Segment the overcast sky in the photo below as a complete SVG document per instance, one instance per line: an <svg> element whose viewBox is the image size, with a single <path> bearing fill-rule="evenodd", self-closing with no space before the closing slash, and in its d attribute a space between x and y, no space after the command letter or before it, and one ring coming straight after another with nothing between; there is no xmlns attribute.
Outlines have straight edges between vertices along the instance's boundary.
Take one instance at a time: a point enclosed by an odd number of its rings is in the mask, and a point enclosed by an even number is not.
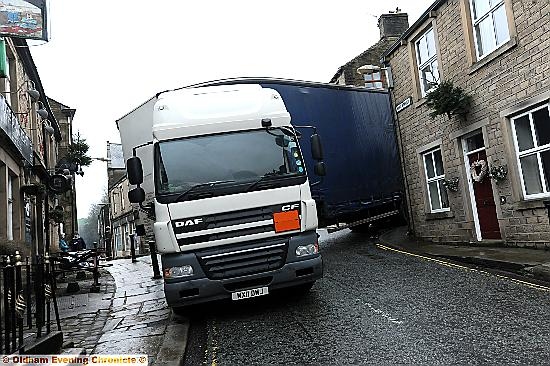
<svg viewBox="0 0 550 366"><path fill-rule="evenodd" d="M50 42L30 42L33 57L47 95L76 110L74 126L89 143L91 157L106 157L106 141L117 142L121 141L114 121L160 91L205 81L231 77L273 77L328 82L339 67L375 43L379 37L377 17L397 7L409 14L409 24L413 24L434 0L333 0L281 0L273 1L251 0L161 0L147 1L125 0L49 0ZM76 177L78 217L86 217L91 204L99 201L106 186L106 162L95 161L85 171L84 178Z"/></svg>

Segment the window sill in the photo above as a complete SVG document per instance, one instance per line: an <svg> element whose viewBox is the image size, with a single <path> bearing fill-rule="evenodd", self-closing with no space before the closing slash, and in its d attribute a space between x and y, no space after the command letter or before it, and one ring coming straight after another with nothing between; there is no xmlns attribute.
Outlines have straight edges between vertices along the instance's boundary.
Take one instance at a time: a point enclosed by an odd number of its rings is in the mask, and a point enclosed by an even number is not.
<svg viewBox="0 0 550 366"><path fill-rule="evenodd" d="M453 218L454 216L453 212L449 211L446 211L442 212L431 212L426 214L426 220L437 220L442 219Z"/></svg>
<svg viewBox="0 0 550 366"><path fill-rule="evenodd" d="M524 201L517 202L514 206L514 209L520 211L524 210L537 209L543 208L544 210L546 207L544 201L550 200L550 196L545 198L541 198L532 200Z"/></svg>
<svg viewBox="0 0 550 366"><path fill-rule="evenodd" d="M499 57L513 48L517 45L517 37L512 37L510 40L502 45L487 56L474 63L470 68L468 74L470 75Z"/></svg>
<svg viewBox="0 0 550 366"><path fill-rule="evenodd" d="M427 100L426 97L426 96L423 97L415 101L415 108L418 108L425 104Z"/></svg>

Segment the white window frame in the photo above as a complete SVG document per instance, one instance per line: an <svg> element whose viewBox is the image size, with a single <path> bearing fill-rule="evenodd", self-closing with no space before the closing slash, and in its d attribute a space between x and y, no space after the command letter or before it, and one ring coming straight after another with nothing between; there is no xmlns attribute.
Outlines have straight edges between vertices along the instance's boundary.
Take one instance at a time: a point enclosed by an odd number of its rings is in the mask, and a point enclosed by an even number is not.
<svg viewBox="0 0 550 366"><path fill-rule="evenodd" d="M415 41L414 48L417 66L418 79L420 87L421 95L424 98L439 82L439 62L437 56L437 52L436 43L435 39L436 35L433 27L430 27ZM437 65L437 75L432 75L436 78L435 85L425 91L424 84L424 80L422 76L423 72L422 72L427 66L431 66L435 62ZM428 50L426 50L428 57L423 63L421 63L420 50L421 41L426 38L426 44L428 44L427 39L427 35L432 31L434 42L434 54L430 56Z"/></svg>
<svg viewBox="0 0 550 366"><path fill-rule="evenodd" d="M541 153L550 150L550 143L541 146L537 146L536 135L533 117L533 113L546 108L550 112L550 104L546 104L534 108L524 113L515 116L511 118L511 121L513 133L514 145L516 156L516 162L521 182L523 197L528 200L550 197L550 190L546 188L544 173L541 156ZM536 155L537 157L539 175L543 193L527 194L526 189L525 182L520 159L532 155ZM515 120L528 115L530 125L533 148L521 152L520 153ZM550 186L550 180L546 183Z"/></svg>
<svg viewBox="0 0 550 366"><path fill-rule="evenodd" d="M476 55L478 60L482 59L493 52L504 44L510 40L510 30L508 22L505 0L488 0L490 4L489 8L486 13L485 13L476 19L474 9L474 0L467 0L469 1L471 17L472 21L472 32L474 40L475 48ZM492 34L495 46L489 50L488 50L482 55L480 55L479 50L479 46L476 34L476 27L482 22L490 16L492 19ZM496 36L495 21L493 15L495 11L502 6L505 12L506 18L506 28L508 28L508 37L499 44L497 42Z"/></svg>
<svg viewBox="0 0 550 366"><path fill-rule="evenodd" d="M14 178L8 173L7 186L7 240L14 240L13 229L13 201L14 203L13 196L13 182Z"/></svg>
<svg viewBox="0 0 550 366"><path fill-rule="evenodd" d="M431 213L446 212L450 211L450 207L443 207L443 204L439 182L445 179L445 175L443 163L443 156L441 146L422 153L422 162L426 181L426 185L429 207ZM429 186L432 182L437 182L438 195L438 199L440 203L441 209L433 209L432 204L430 187ZM441 155L442 159L443 175L437 175L437 171L435 161L435 157L434 153L439 151ZM429 178L428 173L426 162L426 155L431 155L434 171L434 177ZM448 201L448 195L447 198Z"/></svg>
<svg viewBox="0 0 550 366"><path fill-rule="evenodd" d="M383 87L383 83L381 77L381 72L380 70L369 73L364 73L365 88L370 89L382 89Z"/></svg>

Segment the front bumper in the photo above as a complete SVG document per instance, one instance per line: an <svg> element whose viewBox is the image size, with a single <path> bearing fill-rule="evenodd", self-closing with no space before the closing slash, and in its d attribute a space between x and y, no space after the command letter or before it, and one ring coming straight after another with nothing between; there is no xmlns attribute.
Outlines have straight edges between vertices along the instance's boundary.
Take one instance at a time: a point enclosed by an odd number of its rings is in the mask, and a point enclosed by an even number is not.
<svg viewBox="0 0 550 366"><path fill-rule="evenodd" d="M174 307L230 298L233 292L267 286L270 290L274 290L313 282L322 277L323 271L321 254L305 257L304 259L296 257L293 253L297 245L301 245L316 241L316 232L309 232L299 234L288 239L288 253L285 261L281 268L262 271L258 273L242 275L228 278L215 279L205 274L194 252L168 254L162 255L163 268L189 264L195 269L194 275L188 278L166 279L164 286L165 294L168 305Z"/></svg>

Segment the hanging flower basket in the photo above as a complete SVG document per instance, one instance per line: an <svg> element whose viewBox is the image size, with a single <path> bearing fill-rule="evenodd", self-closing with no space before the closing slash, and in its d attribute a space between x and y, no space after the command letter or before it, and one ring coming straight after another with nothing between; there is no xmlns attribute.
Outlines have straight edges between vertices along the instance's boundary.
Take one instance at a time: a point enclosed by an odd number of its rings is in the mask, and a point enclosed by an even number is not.
<svg viewBox="0 0 550 366"><path fill-rule="evenodd" d="M442 82L435 88L428 93L426 97L426 105L433 110L429 115L434 118L440 115L447 115L450 120L454 114L464 121L471 107L473 97L468 94L460 87L456 86L450 81Z"/></svg>
<svg viewBox="0 0 550 366"><path fill-rule="evenodd" d="M507 174L508 170L507 169L507 165L494 165L490 167L490 177L496 181L496 182L500 182L506 179Z"/></svg>
<svg viewBox="0 0 550 366"><path fill-rule="evenodd" d="M57 206L55 209L50 212L49 211L49 216L52 221L56 223L62 223L64 220L64 211L62 207L61 206Z"/></svg>
<svg viewBox="0 0 550 366"><path fill-rule="evenodd" d="M22 185L20 189L23 193L28 195L35 196L42 196L44 195L46 191L46 187L44 184L40 183L34 183L30 184Z"/></svg>
<svg viewBox="0 0 550 366"><path fill-rule="evenodd" d="M454 178L446 179L444 180L443 184L446 189L451 192L457 192L459 189L459 184L458 186L459 180L459 178L457 177L452 177Z"/></svg>
<svg viewBox="0 0 550 366"><path fill-rule="evenodd" d="M488 170L488 166L486 161L484 160L475 160L470 166L470 173L474 182L481 182L487 176ZM479 172L478 170L479 167Z"/></svg>

